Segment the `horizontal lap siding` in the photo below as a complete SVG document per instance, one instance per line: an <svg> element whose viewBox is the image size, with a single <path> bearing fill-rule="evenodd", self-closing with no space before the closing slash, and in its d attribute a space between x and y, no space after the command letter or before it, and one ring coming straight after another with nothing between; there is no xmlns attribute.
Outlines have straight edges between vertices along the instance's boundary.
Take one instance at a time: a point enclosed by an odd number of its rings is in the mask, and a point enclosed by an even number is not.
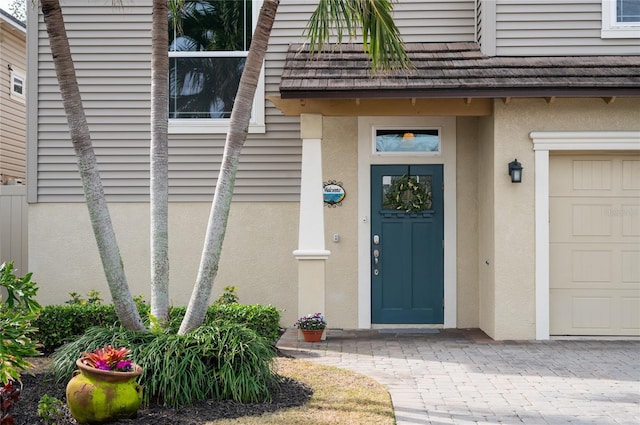
<svg viewBox="0 0 640 425"><path fill-rule="evenodd" d="M601 39L602 15L602 0L538 0L534 1L518 0L497 0L496 27L497 56L528 56L597 55L621 55L638 54L638 39Z"/></svg>
<svg viewBox="0 0 640 425"><path fill-rule="evenodd" d="M148 200L149 171L150 51L151 10L149 5L140 1L126 2L124 10L78 0L63 2L63 9L84 103L107 195L111 201L135 201ZM266 100L265 118L266 134L249 134L239 162L234 201L297 201L299 197L301 154L299 118L285 116ZM83 202L82 192L49 50L45 27L40 16L39 29L37 131L39 142L37 154L38 202ZM172 135L170 139L170 199L174 201L210 201L217 178L225 135ZM406 41L472 41L474 37L474 1L440 1L404 0L395 4L394 16ZM284 59L290 44L304 42L303 31L316 5L315 1L281 1L271 37L265 65L265 94L277 96Z"/></svg>
<svg viewBox="0 0 640 425"><path fill-rule="evenodd" d="M141 2L125 2L125 7L112 7L110 2L90 2L74 0L61 2L62 9L81 94L105 189L110 201L139 201L148 199L149 173L150 53L151 8ZM38 25L37 82L38 86L37 111L37 174L39 202L83 202L84 198L55 73L44 23L40 15Z"/></svg>
<svg viewBox="0 0 640 425"><path fill-rule="evenodd" d="M404 42L464 42L475 41L475 2L467 0L454 1L450 0L440 1L434 0L430 1L418 0L405 0L394 3L394 19L401 32Z"/></svg>
<svg viewBox="0 0 640 425"><path fill-rule="evenodd" d="M84 2L63 2L63 11L79 82L105 191L110 201L145 201L149 198L150 78L151 9L147 4L127 2L124 9L98 6ZM267 134L249 136L241 157L236 182L235 201L296 201L299 196L300 162L301 148L297 118L285 117L268 103L266 113ZM38 202L82 202L84 198L57 84L44 24L40 18L39 30L38 113ZM169 166L170 196L171 201L211 201L218 174L225 138L224 134L204 135L171 135L169 141L170 162ZM277 93L279 70L273 67L267 67L267 92ZM269 56L283 56L288 42L282 41L282 54L269 52Z"/></svg>
<svg viewBox="0 0 640 425"><path fill-rule="evenodd" d="M2 89L0 94L0 168L1 180L19 179L24 180L26 176L25 158L26 154L26 111L25 102L14 98L10 96L11 76L10 65L15 72L26 78L26 34L15 28L9 23L3 22L0 26L0 58L2 58L2 68L0 72L0 85Z"/></svg>

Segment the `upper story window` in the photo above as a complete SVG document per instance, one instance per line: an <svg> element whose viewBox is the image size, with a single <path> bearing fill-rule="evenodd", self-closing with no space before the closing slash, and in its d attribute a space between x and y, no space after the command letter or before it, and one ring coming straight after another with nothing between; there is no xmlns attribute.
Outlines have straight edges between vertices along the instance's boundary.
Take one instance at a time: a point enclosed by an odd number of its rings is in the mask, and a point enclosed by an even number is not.
<svg viewBox="0 0 640 425"><path fill-rule="evenodd" d="M257 13L257 1L245 0L185 0L179 16L169 15L169 133L226 132L232 108L248 52ZM262 82L256 93L250 131L255 132L264 132L264 90Z"/></svg>
<svg viewBox="0 0 640 425"><path fill-rule="evenodd" d="M602 0L602 25L601 38L640 38L640 0Z"/></svg>
<svg viewBox="0 0 640 425"><path fill-rule="evenodd" d="M10 89L10 97L24 102L25 96L25 80L24 76L12 70L11 72L10 81L11 86Z"/></svg>

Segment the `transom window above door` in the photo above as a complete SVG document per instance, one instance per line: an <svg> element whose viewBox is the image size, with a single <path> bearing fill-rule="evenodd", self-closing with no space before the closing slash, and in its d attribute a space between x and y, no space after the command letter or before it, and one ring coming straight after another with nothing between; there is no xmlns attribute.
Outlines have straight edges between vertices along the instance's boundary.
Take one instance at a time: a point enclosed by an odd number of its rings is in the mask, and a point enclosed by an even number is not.
<svg viewBox="0 0 640 425"><path fill-rule="evenodd" d="M439 129L376 129L375 134L374 153L381 154L439 154L441 147Z"/></svg>

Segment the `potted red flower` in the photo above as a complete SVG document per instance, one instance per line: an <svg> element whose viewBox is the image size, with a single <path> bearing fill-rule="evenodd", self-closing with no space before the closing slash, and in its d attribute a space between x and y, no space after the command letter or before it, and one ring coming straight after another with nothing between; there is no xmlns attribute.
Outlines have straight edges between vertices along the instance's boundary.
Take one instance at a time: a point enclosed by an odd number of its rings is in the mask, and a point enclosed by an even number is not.
<svg viewBox="0 0 640 425"><path fill-rule="evenodd" d="M129 349L123 347L118 348L108 345L90 352L83 352L81 358L75 362L79 369L66 387L67 404L72 415L79 424L93 424L135 417L142 401L142 387L136 382L136 378L142 373L142 367L131 362Z"/></svg>

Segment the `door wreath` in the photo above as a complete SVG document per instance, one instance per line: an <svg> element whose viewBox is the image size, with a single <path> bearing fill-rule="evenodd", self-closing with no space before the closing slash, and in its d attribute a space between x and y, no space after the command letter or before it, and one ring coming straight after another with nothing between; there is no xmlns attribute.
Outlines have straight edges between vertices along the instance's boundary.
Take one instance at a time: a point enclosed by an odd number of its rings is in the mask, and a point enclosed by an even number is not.
<svg viewBox="0 0 640 425"><path fill-rule="evenodd" d="M385 195L385 208L389 209L400 210L408 212L418 212L431 208L431 195L427 195L427 191L425 185L419 182L417 178L408 175L405 175L393 181Z"/></svg>

